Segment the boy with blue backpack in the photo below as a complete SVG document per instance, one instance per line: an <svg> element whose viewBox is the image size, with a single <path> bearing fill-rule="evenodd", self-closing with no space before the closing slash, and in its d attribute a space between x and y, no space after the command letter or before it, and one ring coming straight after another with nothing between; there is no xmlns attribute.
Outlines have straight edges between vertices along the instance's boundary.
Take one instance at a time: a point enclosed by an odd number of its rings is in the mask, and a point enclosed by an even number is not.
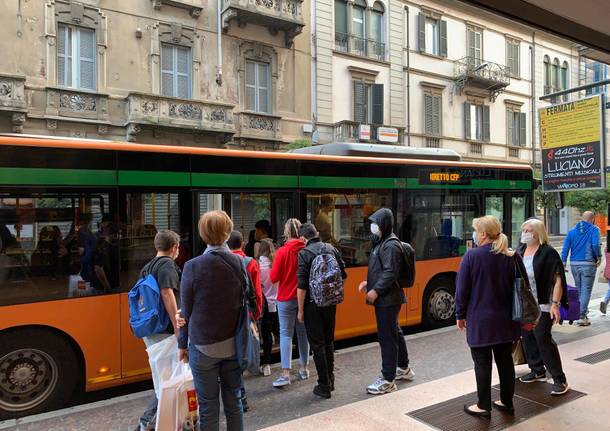
<svg viewBox="0 0 610 431"><path fill-rule="evenodd" d="M298 310L297 319L305 324L308 340L311 347L318 376L318 383L313 390L314 394L326 399L331 398L331 393L334 389L334 341L336 306L344 300L344 280L347 276L344 262L339 251L331 245L321 241L316 227L310 223L304 223L299 230L299 235L306 245L298 254L297 285Z"/></svg>
<svg viewBox="0 0 610 431"><path fill-rule="evenodd" d="M160 230L154 238L154 245L157 252L155 257L146 264L142 269L139 280L129 293L130 311L130 322L135 335L142 338L147 348L179 332L176 322L176 316L178 308L180 277L180 270L174 261L179 255L180 236L171 230ZM140 420L138 430L146 431L155 429L158 400L154 392Z"/></svg>

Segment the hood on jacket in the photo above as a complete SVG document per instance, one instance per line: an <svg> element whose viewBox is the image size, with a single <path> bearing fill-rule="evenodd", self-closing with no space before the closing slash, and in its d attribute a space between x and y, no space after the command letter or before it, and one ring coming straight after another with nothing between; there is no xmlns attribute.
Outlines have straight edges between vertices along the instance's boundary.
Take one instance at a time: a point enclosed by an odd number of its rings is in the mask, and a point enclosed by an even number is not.
<svg viewBox="0 0 610 431"><path fill-rule="evenodd" d="M301 249L305 247L305 244L299 239L291 239L284 244L283 247L286 247L287 251L292 254L293 252L296 256Z"/></svg>
<svg viewBox="0 0 610 431"><path fill-rule="evenodd" d="M575 233L579 235L585 235L589 234L591 230L595 228L596 226L590 223L583 220L580 220L576 225Z"/></svg>
<svg viewBox="0 0 610 431"><path fill-rule="evenodd" d="M381 208L378 210L369 217L370 221L377 224L379 226L381 233L381 238L385 238L393 233L393 227L394 219L393 214L391 210L387 208Z"/></svg>

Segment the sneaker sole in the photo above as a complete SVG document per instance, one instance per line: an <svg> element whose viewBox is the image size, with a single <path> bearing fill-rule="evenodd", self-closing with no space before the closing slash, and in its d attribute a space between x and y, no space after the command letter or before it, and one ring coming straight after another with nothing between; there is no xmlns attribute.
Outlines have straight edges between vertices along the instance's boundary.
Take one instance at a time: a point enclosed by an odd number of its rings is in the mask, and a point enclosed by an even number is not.
<svg viewBox="0 0 610 431"><path fill-rule="evenodd" d="M367 393L374 395L380 395L389 393L393 392L397 390L397 387L394 385L388 389L383 391L376 390L367 388Z"/></svg>
<svg viewBox="0 0 610 431"><path fill-rule="evenodd" d="M551 395L556 396L564 395L565 394L570 390L569 386L562 390L564 391L558 392L553 391L552 390Z"/></svg>
<svg viewBox="0 0 610 431"><path fill-rule="evenodd" d="M275 382L271 385L273 385L273 387L279 388L290 385L290 382L284 383L275 383Z"/></svg>
<svg viewBox="0 0 610 431"><path fill-rule="evenodd" d="M540 378L529 380L522 380L520 377L519 381L523 383L530 383L541 382L545 382L548 380L545 376L545 378Z"/></svg>
<svg viewBox="0 0 610 431"><path fill-rule="evenodd" d="M395 380L402 380L413 381L415 377L415 375L413 374L409 375L405 375L399 376L398 374L395 378Z"/></svg>

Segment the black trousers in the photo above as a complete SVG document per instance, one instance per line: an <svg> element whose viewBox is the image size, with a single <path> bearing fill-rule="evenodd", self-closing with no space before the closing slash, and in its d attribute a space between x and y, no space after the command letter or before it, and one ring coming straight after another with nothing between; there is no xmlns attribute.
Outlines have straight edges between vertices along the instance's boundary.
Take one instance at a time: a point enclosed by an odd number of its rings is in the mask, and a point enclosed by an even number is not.
<svg viewBox="0 0 610 431"><path fill-rule="evenodd" d="M382 360L382 374L385 380L392 381L395 379L397 366L403 368L408 368L409 364L409 358L406 343L403 332L398 323L398 317L401 309L401 305L393 305L395 306L375 307L375 312L378 335L378 340L380 345Z"/></svg>
<svg viewBox="0 0 610 431"><path fill-rule="evenodd" d="M272 333L273 335L274 333L279 341L279 324L277 311L275 312L270 312L266 298L263 297L264 301L263 315L261 321L261 333L263 344L263 354L261 360L261 365L271 364L271 357L273 341Z"/></svg>
<svg viewBox="0 0 610 431"><path fill-rule="evenodd" d="M512 342L483 347L471 347L471 354L475 365L474 369L476 378L478 399L478 407L484 410L491 411L492 407L491 394L492 368L492 353L498 370L500 382L500 399L505 406L509 407L513 407L513 400L515 384L515 371L512 356Z"/></svg>
<svg viewBox="0 0 610 431"><path fill-rule="evenodd" d="M336 310L336 306L319 307L314 303L310 301L306 301L304 309L304 318L308 341L313 352L313 356L318 376L318 384L322 389L330 391L331 383L334 382L334 339Z"/></svg>
<svg viewBox="0 0 610 431"><path fill-rule="evenodd" d="M522 331L526 359L529 367L532 371L538 374L545 374L545 366L553 378L555 383L566 383L567 379L563 371L561 360L558 348L552 336L552 329L553 321L549 312L542 312L540 320L538 324L532 331Z"/></svg>

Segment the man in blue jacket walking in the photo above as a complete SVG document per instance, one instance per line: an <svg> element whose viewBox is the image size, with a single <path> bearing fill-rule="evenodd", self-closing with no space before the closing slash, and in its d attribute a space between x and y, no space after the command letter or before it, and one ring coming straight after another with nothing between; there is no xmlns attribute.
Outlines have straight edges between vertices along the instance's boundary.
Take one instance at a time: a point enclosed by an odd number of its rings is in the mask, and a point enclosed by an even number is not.
<svg viewBox="0 0 610 431"><path fill-rule="evenodd" d="M593 286L595 279L597 267L601 260L600 235L599 229L593 224L594 220L594 214L590 211L585 211L582 215L582 220L577 223L569 232L564 241L562 252L562 260L565 266L570 253L570 264L575 283L579 293L580 309L580 319L578 323L581 326L589 326L590 322L587 317L589 303Z"/></svg>

